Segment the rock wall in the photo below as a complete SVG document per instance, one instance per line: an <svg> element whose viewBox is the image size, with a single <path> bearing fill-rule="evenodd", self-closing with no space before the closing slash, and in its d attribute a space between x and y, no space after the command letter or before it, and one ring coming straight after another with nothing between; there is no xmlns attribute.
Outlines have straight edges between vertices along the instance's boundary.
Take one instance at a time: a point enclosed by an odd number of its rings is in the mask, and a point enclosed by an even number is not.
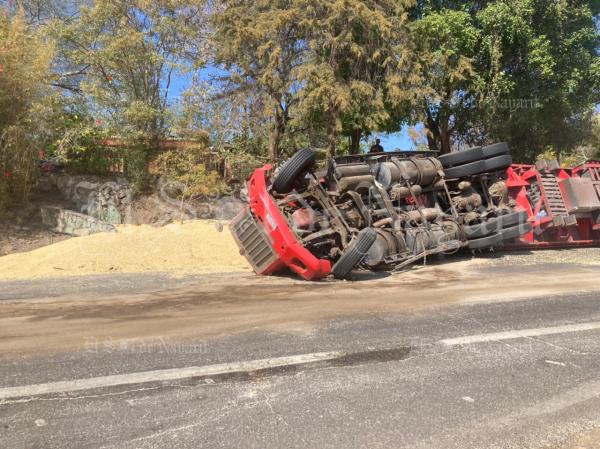
<svg viewBox="0 0 600 449"><path fill-rule="evenodd" d="M102 232L116 232L115 226L85 214L50 206L45 206L41 208L42 222L56 232L64 234L79 236L92 234Z"/></svg>
<svg viewBox="0 0 600 449"><path fill-rule="evenodd" d="M134 200L133 192L126 180L121 178L105 178L90 176L61 174L52 176L46 183L56 187L63 198L72 204L73 213L83 214L100 221L111 224L150 224L161 225L180 220L209 219L230 220L244 207L244 201L233 195L198 200L186 201L182 204L177 196L177 192L169 189L172 184L162 178L158 180L156 192L150 196L138 197ZM49 185L40 186L40 190L48 190L53 188ZM84 225L82 221L77 226ZM70 230L74 226L67 226ZM97 227L94 225L93 233Z"/></svg>
<svg viewBox="0 0 600 449"><path fill-rule="evenodd" d="M75 204L77 211L108 223L116 224L127 223L130 214L133 197L133 193L127 181L121 178L109 179L96 177L60 175L56 179L56 186L65 199Z"/></svg>

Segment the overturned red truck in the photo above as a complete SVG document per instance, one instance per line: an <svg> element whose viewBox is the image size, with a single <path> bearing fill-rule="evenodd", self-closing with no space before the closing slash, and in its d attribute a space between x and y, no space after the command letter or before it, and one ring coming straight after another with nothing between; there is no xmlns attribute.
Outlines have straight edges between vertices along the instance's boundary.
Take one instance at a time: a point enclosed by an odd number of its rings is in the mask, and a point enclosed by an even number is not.
<svg viewBox="0 0 600 449"><path fill-rule="evenodd" d="M332 276L345 279L355 268L398 270L434 254L450 254L463 250L478 252L503 247L549 247L600 244L600 162L593 161L568 169L551 162L528 165L513 164L507 144L499 143L434 157L428 152L395 152L337 157L328 160L325 169L317 169L314 150L302 149L276 169L269 165L256 169L248 182L248 204L230 225L233 236L256 273L266 275L289 269L308 281Z"/></svg>

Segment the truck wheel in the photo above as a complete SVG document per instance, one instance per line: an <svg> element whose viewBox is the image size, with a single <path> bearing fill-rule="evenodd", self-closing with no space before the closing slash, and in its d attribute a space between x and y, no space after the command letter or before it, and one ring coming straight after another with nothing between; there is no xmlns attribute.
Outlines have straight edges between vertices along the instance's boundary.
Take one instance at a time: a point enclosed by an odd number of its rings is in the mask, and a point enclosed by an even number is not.
<svg viewBox="0 0 600 449"><path fill-rule="evenodd" d="M337 262L333 265L332 274L336 279L344 279L356 265L364 258L368 251L375 242L377 235L376 231L372 228L365 228L359 232L347 248L344 253Z"/></svg>
<svg viewBox="0 0 600 449"><path fill-rule="evenodd" d="M450 168L444 170L447 179L456 179L499 170L509 167L512 163L512 159L510 155L507 154L498 156L488 159L484 159Z"/></svg>
<svg viewBox="0 0 600 449"><path fill-rule="evenodd" d="M479 160L484 158L481 146L468 149L447 154L439 156L438 159L442 164L444 168L449 168L453 166L464 164Z"/></svg>
<svg viewBox="0 0 600 449"><path fill-rule="evenodd" d="M279 193L289 193L293 188L296 181L301 175L305 173L314 165L315 159L315 152L307 147L298 151L281 166L273 182L273 190Z"/></svg>
<svg viewBox="0 0 600 449"><path fill-rule="evenodd" d="M509 148L507 143L503 142L497 143L491 145L485 146L482 149L483 154L486 159L502 155L509 154L510 152Z"/></svg>
<svg viewBox="0 0 600 449"><path fill-rule="evenodd" d="M473 162L483 159L487 159L509 153L509 149L507 143L497 143L488 146L480 147L476 147L444 155L438 157L444 168L448 168Z"/></svg>
<svg viewBox="0 0 600 449"><path fill-rule="evenodd" d="M530 232L531 232L532 228L531 224L527 222L528 223L523 223L515 226L503 229L500 231L504 240L511 240L519 237Z"/></svg>
<svg viewBox="0 0 600 449"><path fill-rule="evenodd" d="M463 226L463 230L465 235L469 240L476 239L498 232L501 227L499 220L495 218L492 218L484 222L472 225L467 225Z"/></svg>
<svg viewBox="0 0 600 449"><path fill-rule="evenodd" d="M503 235L500 233L497 233L481 238L470 240L468 242L468 247L471 249L481 249L490 248L499 244L503 241Z"/></svg>

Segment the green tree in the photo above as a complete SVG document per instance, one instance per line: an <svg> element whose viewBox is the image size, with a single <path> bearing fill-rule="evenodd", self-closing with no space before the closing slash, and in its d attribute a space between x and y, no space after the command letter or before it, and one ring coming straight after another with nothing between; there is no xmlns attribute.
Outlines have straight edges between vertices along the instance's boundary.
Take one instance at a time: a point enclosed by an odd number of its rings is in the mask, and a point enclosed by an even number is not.
<svg viewBox="0 0 600 449"><path fill-rule="evenodd" d="M25 19L28 24L33 26L37 26L45 24L54 19L60 18L62 20L67 20L70 14L77 10L81 1L75 0L2 0L0 4L5 3L7 8L13 12L22 11Z"/></svg>
<svg viewBox="0 0 600 449"><path fill-rule="evenodd" d="M55 21L53 30L59 38L64 57L74 69L70 72L79 76L69 79L73 84L60 84L65 88L84 95L90 102L98 117L104 119L105 124L128 143L127 171L139 188L144 185L147 172L146 167L149 155L158 148L159 141L168 134L170 123L169 96L173 77L189 69L188 60L201 61L197 52L203 14L203 4L180 0L107 0L94 2L89 6L82 6L77 18L72 21Z"/></svg>
<svg viewBox="0 0 600 449"><path fill-rule="evenodd" d="M268 120L269 147L268 152L270 159L275 160L279 157L280 148L298 100L299 85L297 75L297 68L302 61L306 50L299 25L303 12L297 0L223 0L220 11L213 18L215 30L215 61L226 69L227 73L224 80L225 95L234 96L242 94L264 98L264 115Z"/></svg>
<svg viewBox="0 0 600 449"><path fill-rule="evenodd" d="M377 129L390 119L390 107L395 107L407 96L405 88L410 48L407 27L407 9L414 4L411 0L302 0L304 34L310 48L310 54L301 68L303 87L301 94L305 120L325 125L329 153L335 155L339 136L343 132L351 137L351 151L358 152L361 135Z"/></svg>
<svg viewBox="0 0 600 449"><path fill-rule="evenodd" d="M14 16L0 14L0 213L11 203L20 204L27 199L32 180L35 174L35 160L37 153L43 146L47 137L47 117L52 114L54 103L53 94L47 81L53 77L50 71L50 61L54 52L53 46L44 39L41 34L32 30L27 26L24 14L21 11Z"/></svg>
<svg viewBox="0 0 600 449"><path fill-rule="evenodd" d="M558 152L574 149L589 135L589 118L600 95L599 36L594 24L594 16L599 11L587 0L502 0L487 2L425 1L413 11L415 39L420 45L417 55L422 61L424 88L428 90L425 101L412 104L408 116L422 120L427 128L430 148L446 153L463 143L471 145L494 140L507 140L518 160L530 160L550 146Z"/></svg>
<svg viewBox="0 0 600 449"><path fill-rule="evenodd" d="M589 120L596 102L600 96L600 37L595 26L593 12L590 8L590 2L580 0L544 1L520 0L512 2L497 1L489 4L476 15L484 35L480 64L480 73L487 69L485 88L488 101L485 111L484 124L490 138L509 141L517 159L530 160L547 147L552 147L558 154L575 149L589 134Z"/></svg>
<svg viewBox="0 0 600 449"><path fill-rule="evenodd" d="M181 220L185 219L184 207L189 200L221 194L227 191L227 186L215 171L207 171L205 162L210 153L205 141L199 139L196 143L188 145L175 151L168 151L160 154L156 161L161 174L167 177L169 184L169 191L177 197L180 203Z"/></svg>
<svg viewBox="0 0 600 449"><path fill-rule="evenodd" d="M595 158L600 158L600 114L596 113L592 118L591 142L590 142L595 154Z"/></svg>
<svg viewBox="0 0 600 449"><path fill-rule="evenodd" d="M472 128L472 117L477 108L477 104L481 98L480 86L481 78L473 66L473 61L477 54L481 40L480 32L474 24L472 16L467 12L445 9L426 14L423 18L415 22L414 27L415 40L418 44L417 54L421 61L420 67L423 83L423 96L418 102L412 113L411 122L423 121L427 130L426 134L429 148L444 154L450 152L457 140L467 137Z"/></svg>
<svg viewBox="0 0 600 449"><path fill-rule="evenodd" d="M208 133L210 144L216 152L236 152L264 156L268 143L269 117L264 115L266 96L254 90L247 92L227 92L224 96L218 87L208 82L195 81L191 87L183 93L178 110L175 131L178 136L183 136L200 132Z"/></svg>

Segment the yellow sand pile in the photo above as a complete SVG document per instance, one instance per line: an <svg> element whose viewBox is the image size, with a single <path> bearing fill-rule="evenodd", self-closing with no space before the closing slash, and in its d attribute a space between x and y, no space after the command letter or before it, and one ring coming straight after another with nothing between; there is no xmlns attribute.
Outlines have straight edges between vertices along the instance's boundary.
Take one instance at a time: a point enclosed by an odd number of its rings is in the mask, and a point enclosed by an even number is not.
<svg viewBox="0 0 600 449"><path fill-rule="evenodd" d="M121 226L118 233L103 233L70 239L26 253L11 254L0 258L0 279L21 279L121 272L141 272L158 271L176 274L187 274L219 272L245 271L250 269L245 259L239 255L239 251L225 223L208 220L200 220L177 224L171 224L165 227L139 226ZM223 225L222 233L218 230Z"/></svg>

